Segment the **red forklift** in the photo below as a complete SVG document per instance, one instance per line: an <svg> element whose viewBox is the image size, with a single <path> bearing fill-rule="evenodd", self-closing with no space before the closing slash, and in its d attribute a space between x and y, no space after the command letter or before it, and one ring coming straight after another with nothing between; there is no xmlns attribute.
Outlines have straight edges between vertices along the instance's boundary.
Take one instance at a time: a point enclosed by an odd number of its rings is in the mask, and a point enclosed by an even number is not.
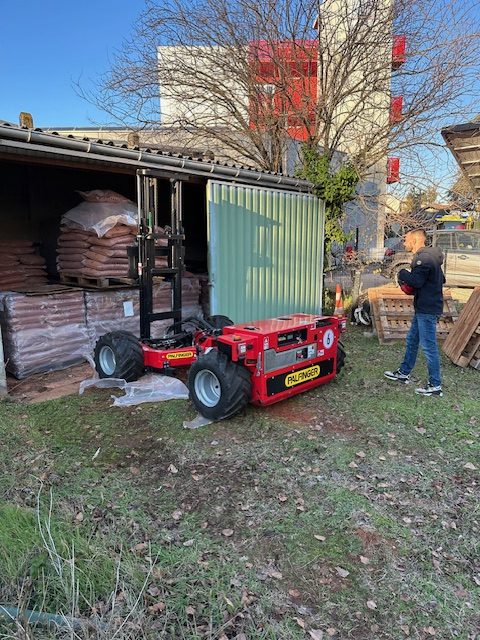
<svg viewBox="0 0 480 640"><path fill-rule="evenodd" d="M344 365L345 352L339 337L346 329L346 317L293 313L271 319L236 324L226 316L217 315L202 319L192 317L182 318L182 273L184 269L184 233L182 221L182 185L189 177L150 170L137 170L138 232L135 246L129 247L130 275L138 279L140 300L140 339L127 331L114 331L101 336L96 345L94 355L96 371L102 379L109 377L135 381L148 371L171 375L180 367L189 367L187 384L192 402L203 416L215 420L230 418L250 402L255 405L269 405L331 381ZM157 313L153 308L153 282L158 276L171 281L172 306L170 311ZM166 178L170 181L170 225L159 232L158 181ZM161 338L151 338L151 323L171 319L172 323ZM155 259L159 256L167 257L167 267L155 267Z"/></svg>

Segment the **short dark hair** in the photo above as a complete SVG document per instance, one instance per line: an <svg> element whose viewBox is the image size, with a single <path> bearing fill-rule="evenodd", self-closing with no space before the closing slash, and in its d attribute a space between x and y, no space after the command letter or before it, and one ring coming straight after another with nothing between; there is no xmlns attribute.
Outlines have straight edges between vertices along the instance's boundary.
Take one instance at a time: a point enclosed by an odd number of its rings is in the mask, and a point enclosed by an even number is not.
<svg viewBox="0 0 480 640"><path fill-rule="evenodd" d="M410 231L407 233L418 238L420 238L420 237L424 240L426 240L427 236L425 230L421 228L417 228Z"/></svg>

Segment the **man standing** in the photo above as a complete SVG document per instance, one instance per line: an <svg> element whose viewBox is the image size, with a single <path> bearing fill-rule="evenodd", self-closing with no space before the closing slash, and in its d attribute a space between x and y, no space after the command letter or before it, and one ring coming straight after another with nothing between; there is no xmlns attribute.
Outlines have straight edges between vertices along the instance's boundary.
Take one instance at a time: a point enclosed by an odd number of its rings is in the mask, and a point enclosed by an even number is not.
<svg viewBox="0 0 480 640"><path fill-rule="evenodd" d="M443 311L443 286L445 279L442 269L443 257L442 251L436 247L425 247L426 235L423 230L415 230L406 234L404 241L406 250L414 254L411 265L411 272L403 268L398 275L399 283L404 283L413 289L415 311L411 326L406 338L406 350L403 362L396 371L387 371L383 374L389 379L406 384L410 383L410 374L415 365L419 344L423 350L427 363L429 379L425 387L415 389L415 393L426 396L442 396L439 352L436 337L436 327L438 319Z"/></svg>

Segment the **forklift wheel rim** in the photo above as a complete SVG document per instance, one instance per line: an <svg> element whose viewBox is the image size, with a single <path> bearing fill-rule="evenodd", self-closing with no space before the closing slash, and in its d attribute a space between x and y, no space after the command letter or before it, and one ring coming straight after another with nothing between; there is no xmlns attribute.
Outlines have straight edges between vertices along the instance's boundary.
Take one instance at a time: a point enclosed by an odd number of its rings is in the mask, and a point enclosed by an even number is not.
<svg viewBox="0 0 480 640"><path fill-rule="evenodd" d="M99 356L99 362L101 369L104 373L108 375L112 375L116 368L116 360L114 351L108 346L103 346L100 351Z"/></svg>
<svg viewBox="0 0 480 640"><path fill-rule="evenodd" d="M212 371L206 369L199 372L195 377L194 385L195 393L199 401L206 407L214 407L219 403L221 395L221 387L219 379Z"/></svg>

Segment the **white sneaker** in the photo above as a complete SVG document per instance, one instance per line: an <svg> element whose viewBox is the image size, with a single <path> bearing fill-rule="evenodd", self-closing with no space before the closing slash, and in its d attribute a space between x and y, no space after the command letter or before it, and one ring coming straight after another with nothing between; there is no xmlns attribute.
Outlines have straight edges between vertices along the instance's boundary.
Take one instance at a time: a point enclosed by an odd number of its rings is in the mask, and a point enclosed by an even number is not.
<svg viewBox="0 0 480 640"><path fill-rule="evenodd" d="M409 384L410 382L410 376L411 375L402 373L399 369L395 371L386 371L384 372L384 376L389 379L392 380L400 382L404 384Z"/></svg>
<svg viewBox="0 0 480 640"><path fill-rule="evenodd" d="M434 386L429 383L424 387L415 389L415 393L420 395L427 396L439 396L439 397L443 396L443 392L441 386Z"/></svg>

